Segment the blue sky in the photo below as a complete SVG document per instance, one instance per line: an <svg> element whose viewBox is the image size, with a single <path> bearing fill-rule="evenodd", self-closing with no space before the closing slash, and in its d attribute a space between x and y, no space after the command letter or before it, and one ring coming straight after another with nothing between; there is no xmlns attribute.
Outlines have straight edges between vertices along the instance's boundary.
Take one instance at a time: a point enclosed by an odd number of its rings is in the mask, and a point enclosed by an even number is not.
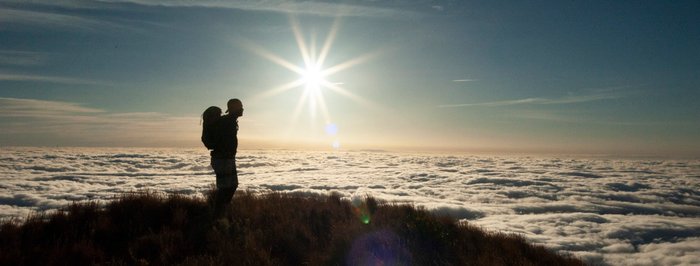
<svg viewBox="0 0 700 266"><path fill-rule="evenodd" d="M243 148L273 148L282 147L329 148L334 144L345 149L402 149L467 151L597 153L633 155L697 155L700 148L700 32L699 3L695 1L527 1L173 1L151 0L115 1L0 1L0 146L198 146L200 113L210 105L224 106L228 98L241 98L246 109L240 132ZM324 79L335 88L308 89L304 84L274 94L269 91L301 77L273 57L305 69L299 39L319 56L327 40L332 40L321 69L344 66ZM303 93L320 94L315 103Z"/></svg>

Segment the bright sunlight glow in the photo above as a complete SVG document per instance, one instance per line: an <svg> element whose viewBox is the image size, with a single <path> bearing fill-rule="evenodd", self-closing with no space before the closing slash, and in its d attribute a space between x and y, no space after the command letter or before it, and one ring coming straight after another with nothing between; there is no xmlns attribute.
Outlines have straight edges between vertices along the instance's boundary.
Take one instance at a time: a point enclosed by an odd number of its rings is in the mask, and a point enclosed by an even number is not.
<svg viewBox="0 0 700 266"><path fill-rule="evenodd" d="M337 127L331 121L330 115L324 97L322 88L326 89L362 104L366 104L370 102L340 86L346 83L336 81L332 82L326 79L333 74L359 64L371 58L374 54L369 53L327 68L322 67L328 55L339 28L339 16L335 19L321 49L317 50L314 34L308 44L305 38L298 21L294 16L290 16L290 22L299 50L304 61L304 68L290 62L254 43L246 42L240 43L254 53L267 59L300 75L299 79L281 85L259 94L256 98L260 99L273 96L298 87L304 88L292 113L292 120L290 124L294 125L304 105L308 106L309 112L313 121L316 117L319 110L326 125L331 125L335 128L332 135L337 135ZM331 146L336 149L340 147L340 142L336 139Z"/></svg>
<svg viewBox="0 0 700 266"><path fill-rule="evenodd" d="M320 66L315 65L311 65L304 70L301 78L307 89L311 89L315 90L320 88L321 84L326 83L325 76L321 70Z"/></svg>
<svg viewBox="0 0 700 266"><path fill-rule="evenodd" d="M292 123L296 120L303 106L307 106L313 119L319 110L327 125L331 120L323 95L322 89L326 89L362 104L368 104L369 102L339 85L346 85L342 82L329 81L328 77L336 73L361 63L376 55L369 53L329 67L323 67L338 31L340 19L336 18L320 50L316 49L315 37L308 43L297 20L294 16L290 16L290 24L303 61L303 66L296 65L254 43L246 42L240 43L254 53L290 70L300 75L298 79L278 86L258 94L255 98L260 99L273 96L301 86L303 89L295 109L292 113Z"/></svg>

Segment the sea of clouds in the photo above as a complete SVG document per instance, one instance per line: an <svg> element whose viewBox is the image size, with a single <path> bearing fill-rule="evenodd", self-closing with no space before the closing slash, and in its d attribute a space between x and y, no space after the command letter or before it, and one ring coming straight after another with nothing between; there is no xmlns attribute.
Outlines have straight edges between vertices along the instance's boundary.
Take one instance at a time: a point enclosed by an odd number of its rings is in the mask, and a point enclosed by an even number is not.
<svg viewBox="0 0 700 266"><path fill-rule="evenodd" d="M593 264L632 265L700 265L700 160L657 160L523 156L453 155L349 151L323 152L279 151L239 151L238 162L240 189L256 193L275 192L310 194L338 193L349 198L369 195L382 200L412 204L492 230L521 234L531 241L542 244L553 250L570 252ZM214 178L207 152L202 149L188 150L183 149L3 148L0 152L0 219L24 218L32 212L54 210L76 201L105 201L125 192L151 190L200 196L214 184Z"/></svg>

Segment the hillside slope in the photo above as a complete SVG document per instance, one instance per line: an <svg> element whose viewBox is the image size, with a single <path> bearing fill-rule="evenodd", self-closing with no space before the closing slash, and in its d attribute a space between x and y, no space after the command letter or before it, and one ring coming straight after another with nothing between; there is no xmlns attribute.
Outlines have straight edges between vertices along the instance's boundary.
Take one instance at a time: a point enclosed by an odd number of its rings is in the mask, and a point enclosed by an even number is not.
<svg viewBox="0 0 700 266"><path fill-rule="evenodd" d="M540 246L530 245L520 236L487 232L465 223L459 224L447 217L437 217L426 211L405 205L379 204L371 198L356 202L345 201L336 196L320 196L314 197L284 194L253 195L238 192L229 210L219 217L214 216L208 200L175 195L163 196L152 193L126 194L103 206L93 203L75 204L58 213L36 215L22 222L4 222L0 228L0 265L76 265L80 264L139 265L347 265L583 265L578 259L553 253Z"/></svg>

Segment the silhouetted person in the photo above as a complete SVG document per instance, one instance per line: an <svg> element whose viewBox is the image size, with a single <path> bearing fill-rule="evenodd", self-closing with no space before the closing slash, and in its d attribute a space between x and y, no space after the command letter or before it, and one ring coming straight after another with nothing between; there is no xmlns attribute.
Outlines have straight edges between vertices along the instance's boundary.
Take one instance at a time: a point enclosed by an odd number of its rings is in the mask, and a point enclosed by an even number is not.
<svg viewBox="0 0 700 266"><path fill-rule="evenodd" d="M237 134L238 130L238 117L242 116L243 112L242 102L238 99L230 99L227 104L227 114L220 117L213 128L216 133L216 142L211 153L211 163L216 175L216 184L217 188L214 205L216 213L219 214L228 206L238 186L238 181L235 158L237 150L238 144Z"/></svg>

